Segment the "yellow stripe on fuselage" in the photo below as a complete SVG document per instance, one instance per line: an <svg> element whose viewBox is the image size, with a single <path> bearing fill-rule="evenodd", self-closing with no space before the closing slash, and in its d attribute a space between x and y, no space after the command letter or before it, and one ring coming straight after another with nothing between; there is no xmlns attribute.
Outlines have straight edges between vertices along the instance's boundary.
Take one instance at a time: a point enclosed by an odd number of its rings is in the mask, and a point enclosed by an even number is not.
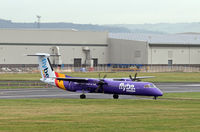
<svg viewBox="0 0 200 132"><path fill-rule="evenodd" d="M57 83L59 88L66 90L65 85L64 87L64 83L61 79L60 81L58 80L57 79L58 82Z"/></svg>
<svg viewBox="0 0 200 132"><path fill-rule="evenodd" d="M66 90L65 85L64 87L64 83L61 79L60 81L58 80L57 80L58 87L62 89ZM65 74L57 73L58 77L63 78L65 78Z"/></svg>

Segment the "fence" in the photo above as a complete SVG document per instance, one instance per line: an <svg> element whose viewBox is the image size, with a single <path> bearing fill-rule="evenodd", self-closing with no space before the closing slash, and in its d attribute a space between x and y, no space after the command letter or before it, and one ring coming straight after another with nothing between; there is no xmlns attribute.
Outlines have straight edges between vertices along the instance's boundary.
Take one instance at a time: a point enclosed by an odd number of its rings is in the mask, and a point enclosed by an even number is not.
<svg viewBox="0 0 200 132"><path fill-rule="evenodd" d="M173 66L145 66L143 70L145 72L200 72L200 66L191 66L185 65L187 66L181 65L177 65Z"/></svg>
<svg viewBox="0 0 200 132"><path fill-rule="evenodd" d="M82 67L76 67L70 66L59 68L55 68L56 71L61 72L135 72L133 71L142 72L200 72L200 65L176 65L172 66L162 65L145 65L137 67L123 67L119 66L119 67L114 66L103 65L92 68ZM30 72L34 73L35 72L39 72L37 67L16 67L18 68L12 67L0 67L0 72L3 73L7 73L11 72L15 73L26 72L30 73Z"/></svg>
<svg viewBox="0 0 200 132"><path fill-rule="evenodd" d="M44 88L55 87L48 84L46 84L40 81L18 81L20 80L16 81L7 81L1 80L0 83L0 88Z"/></svg>
<svg viewBox="0 0 200 132"><path fill-rule="evenodd" d="M142 72L200 72L200 65L176 65L172 66L162 65L145 65L138 67L121 67L123 68L117 67L107 66L103 65L105 66L99 66L92 68L74 67L65 67L61 69L61 71L68 72L135 72L133 71Z"/></svg>

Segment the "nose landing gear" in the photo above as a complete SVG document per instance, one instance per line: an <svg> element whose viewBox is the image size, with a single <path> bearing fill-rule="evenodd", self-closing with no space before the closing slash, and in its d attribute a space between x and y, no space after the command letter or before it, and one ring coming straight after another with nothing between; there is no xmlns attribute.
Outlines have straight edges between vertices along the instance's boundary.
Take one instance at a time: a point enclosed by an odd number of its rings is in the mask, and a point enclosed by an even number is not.
<svg viewBox="0 0 200 132"><path fill-rule="evenodd" d="M80 99L85 99L86 97L86 95L85 94L81 94L80 97Z"/></svg>
<svg viewBox="0 0 200 132"><path fill-rule="evenodd" d="M157 100L157 96L153 96L155 97L152 99Z"/></svg>
<svg viewBox="0 0 200 132"><path fill-rule="evenodd" d="M117 94L113 94L113 99L118 99L119 97L119 95Z"/></svg>

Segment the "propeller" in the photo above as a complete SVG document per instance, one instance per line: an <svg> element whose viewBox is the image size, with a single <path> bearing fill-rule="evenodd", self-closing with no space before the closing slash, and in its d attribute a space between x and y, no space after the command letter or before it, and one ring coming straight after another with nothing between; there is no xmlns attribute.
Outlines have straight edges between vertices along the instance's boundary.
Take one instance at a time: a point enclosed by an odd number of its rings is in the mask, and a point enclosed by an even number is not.
<svg viewBox="0 0 200 132"><path fill-rule="evenodd" d="M99 75L99 82L97 84L98 86L96 90L94 91L97 92L101 89L104 94L104 90L103 85L108 83L105 83L104 79L108 76L106 75L104 75L104 76L101 80L100 76L100 72Z"/></svg>
<svg viewBox="0 0 200 132"><path fill-rule="evenodd" d="M105 79L107 77L106 73L102 79ZM99 72L99 79L101 79L101 74Z"/></svg>
<svg viewBox="0 0 200 132"><path fill-rule="evenodd" d="M133 81L142 81L139 79L137 79L137 74L136 72L133 79L131 75L129 75L129 78Z"/></svg>

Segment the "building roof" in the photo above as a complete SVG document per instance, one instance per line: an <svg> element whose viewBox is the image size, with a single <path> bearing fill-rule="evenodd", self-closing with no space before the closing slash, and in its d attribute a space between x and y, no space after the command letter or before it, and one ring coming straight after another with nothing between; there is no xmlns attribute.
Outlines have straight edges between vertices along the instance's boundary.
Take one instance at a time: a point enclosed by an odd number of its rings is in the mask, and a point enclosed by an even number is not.
<svg viewBox="0 0 200 132"><path fill-rule="evenodd" d="M111 38L120 39L130 40L143 41L148 42L150 44L174 44L189 45L187 44L196 45L200 45L200 34L164 34L160 35L156 34L144 34L128 33L109 33L109 37Z"/></svg>

